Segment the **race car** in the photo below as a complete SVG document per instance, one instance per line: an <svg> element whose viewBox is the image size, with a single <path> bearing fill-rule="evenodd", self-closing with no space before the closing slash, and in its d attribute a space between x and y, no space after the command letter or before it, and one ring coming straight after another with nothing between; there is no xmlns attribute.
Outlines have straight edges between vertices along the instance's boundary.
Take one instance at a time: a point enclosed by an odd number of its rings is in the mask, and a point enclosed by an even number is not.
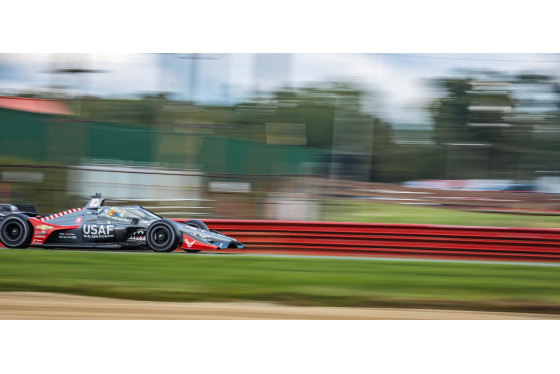
<svg viewBox="0 0 560 374"><path fill-rule="evenodd" d="M0 204L0 241L5 247L12 248L42 247L61 248L137 249L150 249L156 252L171 252L178 248L193 253L203 250L216 250L230 248L242 249L246 246L230 237L209 229L206 224L198 220L173 220L165 219L139 206L104 206L105 199L97 192L84 208L73 209L50 215L39 216L34 205L26 204Z"/></svg>

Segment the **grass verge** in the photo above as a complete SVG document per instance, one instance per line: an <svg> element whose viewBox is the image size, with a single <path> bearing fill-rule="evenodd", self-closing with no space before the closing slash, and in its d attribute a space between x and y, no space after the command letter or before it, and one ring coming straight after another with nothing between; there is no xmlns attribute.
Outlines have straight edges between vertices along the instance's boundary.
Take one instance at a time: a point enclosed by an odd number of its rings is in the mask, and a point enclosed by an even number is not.
<svg viewBox="0 0 560 374"><path fill-rule="evenodd" d="M178 254L143 254L33 250L14 250L2 249L0 253L0 291L21 291L52 292L142 300L171 301L262 301L298 305L382 307L416 307L527 312L560 313L560 266L543 266L477 263L383 261L348 259L258 257L229 255L213 256Z"/></svg>

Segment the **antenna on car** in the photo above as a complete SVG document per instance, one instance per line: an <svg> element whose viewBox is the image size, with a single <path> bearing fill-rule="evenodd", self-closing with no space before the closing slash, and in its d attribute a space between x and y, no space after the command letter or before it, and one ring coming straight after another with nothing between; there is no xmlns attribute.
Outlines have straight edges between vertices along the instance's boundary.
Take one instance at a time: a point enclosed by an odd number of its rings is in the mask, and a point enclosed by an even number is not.
<svg viewBox="0 0 560 374"><path fill-rule="evenodd" d="M90 209L96 209L103 205L105 199L102 198L100 192L96 192L94 195L90 196L91 200L88 203L85 208Z"/></svg>

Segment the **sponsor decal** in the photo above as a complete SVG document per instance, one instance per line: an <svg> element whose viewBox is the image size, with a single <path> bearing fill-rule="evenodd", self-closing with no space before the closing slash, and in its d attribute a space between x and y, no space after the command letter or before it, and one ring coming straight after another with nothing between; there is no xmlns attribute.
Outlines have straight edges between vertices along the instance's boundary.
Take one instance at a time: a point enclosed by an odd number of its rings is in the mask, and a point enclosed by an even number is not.
<svg viewBox="0 0 560 374"><path fill-rule="evenodd" d="M52 230L54 226L50 226L45 224L40 224L42 225L37 225L35 228L35 237L39 237L39 234L45 235L48 230Z"/></svg>
<svg viewBox="0 0 560 374"><path fill-rule="evenodd" d="M77 223L81 223L82 221L82 217L77 217L79 218L76 218L75 222Z"/></svg>
<svg viewBox="0 0 560 374"><path fill-rule="evenodd" d="M182 248L197 249L216 249L216 245L208 244L200 242L195 239L191 238L184 233L183 234L183 240L181 246Z"/></svg>
<svg viewBox="0 0 560 374"><path fill-rule="evenodd" d="M115 236L114 231L114 225L105 225L91 224L87 224L82 227L83 237L85 238L96 239L111 238Z"/></svg>
<svg viewBox="0 0 560 374"><path fill-rule="evenodd" d="M67 240L77 240L77 237L75 233L71 232L59 232L58 235L58 239Z"/></svg>
<svg viewBox="0 0 560 374"><path fill-rule="evenodd" d="M110 216L111 220L122 222L128 222L131 220L129 219L116 216Z"/></svg>

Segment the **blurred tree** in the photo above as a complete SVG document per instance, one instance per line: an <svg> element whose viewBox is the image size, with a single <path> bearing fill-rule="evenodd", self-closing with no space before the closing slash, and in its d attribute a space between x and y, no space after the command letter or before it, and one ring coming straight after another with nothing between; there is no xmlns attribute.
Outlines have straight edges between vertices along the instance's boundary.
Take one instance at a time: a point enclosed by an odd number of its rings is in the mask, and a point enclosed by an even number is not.
<svg viewBox="0 0 560 374"><path fill-rule="evenodd" d="M212 133L216 135L267 142L267 124L289 128L303 129L292 135L300 137L293 143L321 149L331 155L327 159L340 163L340 170L349 173L348 177L371 180L403 178L405 166L396 167L389 162L394 143L392 125L380 120L370 113L364 112L362 102L366 94L365 90L354 84L338 82L329 82L296 88L284 88L264 94L249 101L230 106L196 106L189 102L174 100L165 93L160 93L145 95L133 100L87 97L82 100L82 116L95 121L112 121L153 126L164 126L196 132ZM399 174L391 170L402 170Z"/></svg>
<svg viewBox="0 0 560 374"><path fill-rule="evenodd" d="M337 107L337 99L344 100L346 108L358 108L358 116L366 116L359 111L359 103L361 99L362 91L354 87L346 86L339 83L330 83L320 86L314 86L295 88L285 88L269 93L266 98L262 97L235 106L230 121L236 127L222 130L222 134L266 141L266 123L305 124L305 142L307 146L331 150L333 146L333 132Z"/></svg>
<svg viewBox="0 0 560 374"><path fill-rule="evenodd" d="M71 105L77 100L82 100L82 105L81 115L92 120L103 121L110 121L155 126L160 125L160 114L164 105L168 100L165 94L157 94L153 95L145 95L136 100L128 99L110 99L91 97L87 97L68 100Z"/></svg>
<svg viewBox="0 0 560 374"><path fill-rule="evenodd" d="M373 120L373 131L371 165L371 175L370 180L382 182L391 180L396 177L398 180L398 168L394 161L395 159L394 154L392 151L398 148L394 143L394 136L392 127L387 123L377 118Z"/></svg>
<svg viewBox="0 0 560 374"><path fill-rule="evenodd" d="M332 176L365 180L373 178L389 178L394 174L381 172L386 161L388 152L393 144L393 130L389 123L380 120L370 113L363 111L363 103L366 91L357 85L339 82L330 82L303 87L279 89L247 102L241 103L231 108L229 120L223 120L230 125L216 127L216 133L220 135L238 137L266 142L271 140L267 135L267 124L274 124L275 129L284 125L285 129L293 128L304 129L291 135L299 137L294 143L322 149L326 152L325 162L330 165L323 170ZM210 116L215 114L211 111L205 111Z"/></svg>
<svg viewBox="0 0 560 374"><path fill-rule="evenodd" d="M439 145L455 142L468 141L470 137L466 124L470 113L469 108L472 99L469 93L470 85L468 78L444 78L434 80L435 85L447 92L445 97L431 104L430 108L433 118L434 140Z"/></svg>
<svg viewBox="0 0 560 374"><path fill-rule="evenodd" d="M29 98L43 98L43 96L41 93L35 92L23 92L15 96L18 96L16 97Z"/></svg>
<svg viewBox="0 0 560 374"><path fill-rule="evenodd" d="M494 72L468 72L470 76L438 79L434 80L435 85L445 92L445 96L432 104L430 108L433 116L434 126L434 140L440 147L440 152L447 162L442 174L443 178L478 178L487 177L491 174L502 173L508 157L507 147L509 138L508 134L509 128L513 126L505 121L505 114L511 111L513 104L511 96L511 82L501 75Z"/></svg>
<svg viewBox="0 0 560 374"><path fill-rule="evenodd" d="M525 94L518 99L518 109L513 120L523 129L524 133L520 135L516 145L519 150L520 173L533 176L533 171L560 171L560 164L556 161L560 155L558 148L560 141L560 88L555 77L535 74L522 74L516 77Z"/></svg>
<svg viewBox="0 0 560 374"><path fill-rule="evenodd" d="M447 159L446 172L441 174L447 177L485 177L511 179L533 179L535 170L542 169L559 168L555 160L558 155L557 145L560 140L559 90L554 88L554 77L538 74L530 74L506 75L493 72L470 71L467 77L446 78L434 80L435 85L443 90L444 97L434 102L430 107L434 123L434 139L439 146L441 156Z"/></svg>

